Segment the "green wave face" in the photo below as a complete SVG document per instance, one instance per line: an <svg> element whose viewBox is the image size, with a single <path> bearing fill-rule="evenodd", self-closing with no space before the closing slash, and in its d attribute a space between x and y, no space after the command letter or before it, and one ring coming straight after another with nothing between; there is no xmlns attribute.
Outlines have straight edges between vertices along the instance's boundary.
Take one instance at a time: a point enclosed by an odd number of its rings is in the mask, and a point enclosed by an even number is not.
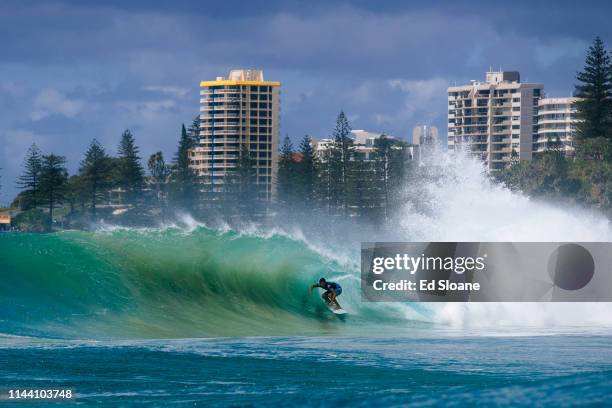
<svg viewBox="0 0 612 408"><path fill-rule="evenodd" d="M300 335L364 333L378 326L394 326L405 319L405 312L382 305L360 303L358 272L355 267L347 268L316 253L302 242L278 235L265 238L232 232L222 233L204 228L198 228L190 232L171 229L149 230L117 230L110 232L67 232L47 235L0 234L0 330L1 334L84 339L131 338L160 338L271 335ZM344 289L341 302L351 313L348 320L341 320L330 312L316 294L309 295L309 285L322 276L341 283Z"/></svg>

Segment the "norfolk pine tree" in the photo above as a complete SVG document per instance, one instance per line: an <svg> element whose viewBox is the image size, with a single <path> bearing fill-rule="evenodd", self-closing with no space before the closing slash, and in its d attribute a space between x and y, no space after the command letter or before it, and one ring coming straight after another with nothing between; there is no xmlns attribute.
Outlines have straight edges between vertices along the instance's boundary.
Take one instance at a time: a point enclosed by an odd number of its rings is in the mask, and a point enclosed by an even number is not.
<svg viewBox="0 0 612 408"><path fill-rule="evenodd" d="M141 164L138 154L139 150L135 143L134 137L129 130L125 130L122 135L118 150L119 164L117 171L117 184L125 193L125 203L130 204L135 204L141 193L144 182L144 170Z"/></svg>
<svg viewBox="0 0 612 408"><path fill-rule="evenodd" d="M68 179L68 173L65 166L66 162L65 157L52 154L42 156L42 164L40 174L40 197L45 203L48 209L48 229L51 229L53 225L53 210L58 204L62 204L65 196Z"/></svg>
<svg viewBox="0 0 612 408"><path fill-rule="evenodd" d="M292 205L295 199L296 175L296 166L293 157L294 152L292 143L288 136L286 136L283 141L280 151L277 181L277 199L280 204L287 206Z"/></svg>
<svg viewBox="0 0 612 408"><path fill-rule="evenodd" d="M576 139L579 156L592 159L602 159L606 156L610 156L611 151L610 146L612 138L612 63L601 39L598 36L588 50L583 71L578 73L576 78L579 82L576 86L576 96L581 99L575 102L578 120L576 132Z"/></svg>
<svg viewBox="0 0 612 408"><path fill-rule="evenodd" d="M24 162L24 172L19 178L17 184L24 192L24 200L21 204L22 209L25 210L32 208L36 208L39 204L40 173L42 166L42 155L39 148L33 143L28 150Z"/></svg>
<svg viewBox="0 0 612 408"><path fill-rule="evenodd" d="M89 197L92 219L96 220L96 215L97 211L96 206L98 201L104 198L112 182L111 178L112 170L110 158L106 153L104 149L96 139L93 139L85 154L84 158L80 164L79 173L83 180L84 187Z"/></svg>
<svg viewBox="0 0 612 408"><path fill-rule="evenodd" d="M195 146L193 139L188 133L183 123L181 130L181 135L176 154L173 161L171 180L171 195L173 203L179 208L184 210L191 211L195 210L195 202L197 198L199 186L198 178L194 170L190 165L190 152Z"/></svg>

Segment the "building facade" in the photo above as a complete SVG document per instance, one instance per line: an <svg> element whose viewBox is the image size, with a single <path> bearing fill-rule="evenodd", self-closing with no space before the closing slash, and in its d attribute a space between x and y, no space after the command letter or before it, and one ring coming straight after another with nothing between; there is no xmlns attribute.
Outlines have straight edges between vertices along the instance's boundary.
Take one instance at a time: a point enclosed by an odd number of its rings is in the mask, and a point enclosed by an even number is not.
<svg viewBox="0 0 612 408"><path fill-rule="evenodd" d="M566 97L562 98L544 98L539 100L537 124L538 128L537 135L533 141L533 153L537 154L553 148L559 149L570 155L574 153L574 135L577 123L575 102L579 99L574 97Z"/></svg>
<svg viewBox="0 0 612 408"><path fill-rule="evenodd" d="M439 137L438 128L435 126L420 125L413 128L412 135L412 144L420 146L434 146L438 145L439 141Z"/></svg>
<svg viewBox="0 0 612 408"><path fill-rule="evenodd" d="M204 181L212 192L222 192L227 179L237 167L241 152L246 148L251 157L254 169L254 183L257 187L259 198L270 201L275 192L275 181L278 168L279 119L280 105L280 82L264 80L263 70L231 70L227 78L219 77L211 81L200 82L201 91L200 126L199 143L191 153L191 163L198 175L203 176Z"/></svg>
<svg viewBox="0 0 612 408"><path fill-rule="evenodd" d="M448 87L448 147L450 151L457 150L462 146L467 147L476 156L484 160L489 170L493 171L504 168L515 160L531 160L532 156L533 141L537 134L538 103L543 95L543 84L521 83L519 73L515 71L506 71L494 72L486 72L486 82L472 81L470 85Z"/></svg>
<svg viewBox="0 0 612 408"><path fill-rule="evenodd" d="M6 212L7 213L0 213L0 231L7 231L11 229L11 217L10 213Z"/></svg>
<svg viewBox="0 0 612 408"><path fill-rule="evenodd" d="M356 154L360 155L366 160L373 160L376 149L376 140L383 136L383 133L379 133L362 130L353 130L349 133L352 140L351 150ZM312 144L314 149L315 155L321 160L325 160L325 153L334 146L334 140L330 138L325 138L321 139L313 138ZM419 146L414 145L396 144L393 149L401 149L405 151L408 160L416 160L419 156ZM399 139L391 135L385 135L386 138L394 142L399 142Z"/></svg>

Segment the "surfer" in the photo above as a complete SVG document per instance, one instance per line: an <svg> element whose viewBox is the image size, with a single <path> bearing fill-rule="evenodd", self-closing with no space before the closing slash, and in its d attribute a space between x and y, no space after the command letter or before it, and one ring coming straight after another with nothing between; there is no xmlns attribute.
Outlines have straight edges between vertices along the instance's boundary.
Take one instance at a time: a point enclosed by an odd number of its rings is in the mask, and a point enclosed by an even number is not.
<svg viewBox="0 0 612 408"><path fill-rule="evenodd" d="M317 284L313 284L310 288L310 293L312 294L314 288L319 287L326 291L322 295L322 297L327 304L333 305L335 304L337 309L341 309L341 307L337 300L337 296L339 296L342 292L342 287L338 284L334 282L327 282L325 278L321 278Z"/></svg>

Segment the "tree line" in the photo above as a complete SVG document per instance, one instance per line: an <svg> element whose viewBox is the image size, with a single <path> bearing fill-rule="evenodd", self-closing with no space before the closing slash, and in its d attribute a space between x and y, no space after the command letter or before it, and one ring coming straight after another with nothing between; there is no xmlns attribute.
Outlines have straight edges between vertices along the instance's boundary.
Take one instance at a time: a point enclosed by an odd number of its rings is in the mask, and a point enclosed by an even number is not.
<svg viewBox="0 0 612 408"><path fill-rule="evenodd" d="M166 220L182 210L200 219L253 220L259 221L274 215L295 217L315 214L332 219L357 219L383 223L389 220L392 208L397 208L403 184L409 172L410 154L405 143L383 135L365 152L355 145L350 135L351 127L345 114L340 112L328 147L317 154L310 136L304 136L296 150L287 136L284 140L280 152L278 173L275 181L277 190L274 202L263 199L260 187L256 182L255 161L246 146L242 146L235 168L213 192L210 180L196 172L191 165L190 152L197 145L199 136L199 117L188 127L182 126L176 152L171 161L167 162L162 152L152 153L144 165L134 136L130 130L123 131L114 157L95 139L90 142L75 174L68 174L65 156L44 153L34 144L27 150L23 172L17 182L20 192L11 205L22 210L14 220L19 229L41 231L60 227L83 228L102 219L130 225L141 225Z"/></svg>
<svg viewBox="0 0 612 408"><path fill-rule="evenodd" d="M341 112L338 117L331 138L331 142L316 152L313 148L313 142L309 136L304 137L295 150L289 137L285 137L280 150L278 180L278 200L279 212L288 211L290 217L314 215L328 217L332 220L352 218L383 225L392 218L392 209L399 209L404 185L409 175L413 159L406 143L383 135L375 139L372 146L356 145L350 135L351 127L345 114Z"/></svg>
<svg viewBox="0 0 612 408"><path fill-rule="evenodd" d="M147 162L149 176L145 171L134 136L130 130L125 130L121 136L116 156L111 156L96 139L92 140L79 164L77 174L70 175L67 169L65 156L52 153L45 154L34 144L27 150L23 172L16 182L21 191L11 205L22 210L15 219L15 224L22 229L38 231L49 230L54 227L56 211L61 210L64 227L81 227L90 222L97 222L100 218L114 213L119 220L124 212L129 212L129 218L123 217L131 223L141 223L153 215L160 216L163 202L168 201L178 209L189 205L189 191L194 188L197 178L189 165L188 152L194 145L199 125L198 118L188 131L183 124L176 154L171 163L166 163L162 152L152 153Z"/></svg>
<svg viewBox="0 0 612 408"><path fill-rule="evenodd" d="M548 143L547 151L538 155L531 161L520 161L494 176L512 189L521 191L532 197L544 198L553 201L561 201L598 208L608 214L612 212L612 56L598 36L588 49L583 70L576 74L575 96L579 98L575 103L577 121L574 136L575 153L568 156L559 143Z"/></svg>

